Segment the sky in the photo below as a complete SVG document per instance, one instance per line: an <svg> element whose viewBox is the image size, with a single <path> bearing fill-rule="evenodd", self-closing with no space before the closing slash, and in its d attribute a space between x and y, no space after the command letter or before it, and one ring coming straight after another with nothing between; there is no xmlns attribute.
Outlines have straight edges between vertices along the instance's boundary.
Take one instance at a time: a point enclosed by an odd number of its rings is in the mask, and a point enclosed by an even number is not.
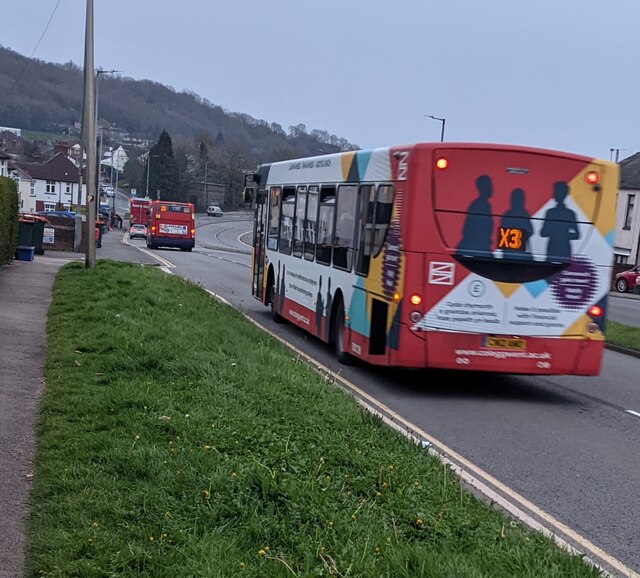
<svg viewBox="0 0 640 578"><path fill-rule="evenodd" d="M300 124L333 134L363 149L439 140L444 125L444 141L518 144L566 151L610 160L623 159L640 151L639 0L398 0L383 2L375 0L178 0L21 0L11 3L8 23L0 34L0 44L23 55L48 62L84 64L87 1L94 5L94 65L136 80L148 79L172 87L176 92L189 91L230 112L242 113L287 128Z"/></svg>

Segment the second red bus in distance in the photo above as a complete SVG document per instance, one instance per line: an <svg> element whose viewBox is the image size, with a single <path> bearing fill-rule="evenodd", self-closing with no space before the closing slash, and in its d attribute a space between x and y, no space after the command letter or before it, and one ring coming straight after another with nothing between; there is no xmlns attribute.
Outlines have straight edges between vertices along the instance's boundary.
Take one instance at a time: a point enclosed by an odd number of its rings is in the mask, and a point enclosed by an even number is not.
<svg viewBox="0 0 640 578"><path fill-rule="evenodd" d="M161 247L171 247L178 248L184 251L191 251L195 245L195 212L194 205L189 203L159 200L152 201L147 238L147 247L154 249Z"/></svg>

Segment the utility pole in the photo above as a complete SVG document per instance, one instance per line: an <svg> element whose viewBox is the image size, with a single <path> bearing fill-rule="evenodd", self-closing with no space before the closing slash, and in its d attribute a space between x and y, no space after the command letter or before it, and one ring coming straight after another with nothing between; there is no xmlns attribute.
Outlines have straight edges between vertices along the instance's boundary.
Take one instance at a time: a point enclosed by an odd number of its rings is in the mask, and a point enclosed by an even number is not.
<svg viewBox="0 0 640 578"><path fill-rule="evenodd" d="M94 13L93 0L87 0L86 6L84 75L84 95L83 120L84 150L86 150L86 180L87 184L86 203L86 257L85 262L88 269L94 268L96 259L95 227L96 187L95 171L96 157L95 113L94 40L93 32L94 22Z"/></svg>

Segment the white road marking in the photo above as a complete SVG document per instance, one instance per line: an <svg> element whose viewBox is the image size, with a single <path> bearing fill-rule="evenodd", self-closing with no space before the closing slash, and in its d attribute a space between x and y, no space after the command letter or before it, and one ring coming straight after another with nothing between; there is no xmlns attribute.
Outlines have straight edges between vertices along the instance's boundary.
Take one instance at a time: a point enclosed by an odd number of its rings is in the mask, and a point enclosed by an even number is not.
<svg viewBox="0 0 640 578"><path fill-rule="evenodd" d="M169 261L151 252L147 249L136 244L130 243L128 233L124 233L122 240L123 243L128 245L134 247L144 253L161 262L166 268L170 269L175 268L175 265Z"/></svg>
<svg viewBox="0 0 640 578"><path fill-rule="evenodd" d="M625 410L625 412L626 412L633 415L637 417L640 417L640 412L637 412L633 410Z"/></svg>

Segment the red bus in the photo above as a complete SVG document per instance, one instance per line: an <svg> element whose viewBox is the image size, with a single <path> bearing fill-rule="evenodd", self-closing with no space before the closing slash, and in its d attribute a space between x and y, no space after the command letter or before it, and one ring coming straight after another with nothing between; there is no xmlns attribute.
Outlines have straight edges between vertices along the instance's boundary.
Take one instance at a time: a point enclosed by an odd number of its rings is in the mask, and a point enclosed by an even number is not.
<svg viewBox="0 0 640 578"><path fill-rule="evenodd" d="M129 225L138 224L143 224L147 226L149 223L150 213L152 202L150 198L145 198L131 197L129 204Z"/></svg>
<svg viewBox="0 0 640 578"><path fill-rule="evenodd" d="M187 203L157 200L152 201L149 225L147 235L147 247L154 249L160 247L175 247L185 251L191 251L195 245L195 212L193 203Z"/></svg>
<svg viewBox="0 0 640 578"><path fill-rule="evenodd" d="M407 145L339 153L261 165L254 178L257 188L252 265L252 294L271 309L275 321L289 321L334 346L338 359L345 364L357 360L377 365L414 368L426 367L525 374L597 375L601 370L607 297L611 283L618 168L615 163L565 152L519 146L472 143L419 143Z"/></svg>

